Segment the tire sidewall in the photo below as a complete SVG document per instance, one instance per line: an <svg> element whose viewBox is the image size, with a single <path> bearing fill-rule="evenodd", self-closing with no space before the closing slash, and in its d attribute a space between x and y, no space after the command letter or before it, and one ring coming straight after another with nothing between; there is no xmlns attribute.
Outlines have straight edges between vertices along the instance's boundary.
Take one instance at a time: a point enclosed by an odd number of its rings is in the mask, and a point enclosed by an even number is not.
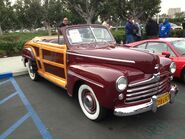
<svg viewBox="0 0 185 139"><path fill-rule="evenodd" d="M100 105L92 88L89 86L85 84L84 84L80 86L78 92L78 100L81 108L84 114L91 120L97 120L100 116ZM89 90L92 94L95 100L96 104L96 109L95 113L91 114L86 110L83 104L82 99L82 94L84 90Z"/></svg>
<svg viewBox="0 0 185 139"><path fill-rule="evenodd" d="M28 60L28 62L26 64L29 76L31 79L32 80L36 80L37 77L35 76L37 76L35 72L31 73L30 69L30 65L31 67L32 65L31 60ZM34 67L32 67L32 68L33 68Z"/></svg>

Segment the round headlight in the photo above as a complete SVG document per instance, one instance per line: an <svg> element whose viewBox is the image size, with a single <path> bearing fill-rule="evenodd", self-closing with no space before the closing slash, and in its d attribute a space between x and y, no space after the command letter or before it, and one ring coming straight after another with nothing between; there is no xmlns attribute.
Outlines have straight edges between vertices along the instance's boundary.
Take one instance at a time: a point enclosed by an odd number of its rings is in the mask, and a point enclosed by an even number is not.
<svg viewBox="0 0 185 139"><path fill-rule="evenodd" d="M173 61L170 66L170 71L173 75L175 73L176 69L176 65Z"/></svg>
<svg viewBox="0 0 185 139"><path fill-rule="evenodd" d="M125 90L127 86L128 82L127 83L127 78L123 76L120 76L116 81L116 88L118 92L121 92Z"/></svg>

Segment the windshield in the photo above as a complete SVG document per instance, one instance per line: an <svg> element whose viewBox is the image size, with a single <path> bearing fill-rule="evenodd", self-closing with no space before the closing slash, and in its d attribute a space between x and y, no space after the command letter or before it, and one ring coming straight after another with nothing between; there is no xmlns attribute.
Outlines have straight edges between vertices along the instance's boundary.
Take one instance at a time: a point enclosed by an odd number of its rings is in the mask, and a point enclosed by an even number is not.
<svg viewBox="0 0 185 139"><path fill-rule="evenodd" d="M106 28L90 27L84 27L82 28L75 28L67 30L67 35L68 39L71 44L87 43L98 42L113 42L114 40L109 32Z"/></svg>
<svg viewBox="0 0 185 139"><path fill-rule="evenodd" d="M185 56L185 40L180 40L172 42L172 44L176 50L180 53L181 56Z"/></svg>

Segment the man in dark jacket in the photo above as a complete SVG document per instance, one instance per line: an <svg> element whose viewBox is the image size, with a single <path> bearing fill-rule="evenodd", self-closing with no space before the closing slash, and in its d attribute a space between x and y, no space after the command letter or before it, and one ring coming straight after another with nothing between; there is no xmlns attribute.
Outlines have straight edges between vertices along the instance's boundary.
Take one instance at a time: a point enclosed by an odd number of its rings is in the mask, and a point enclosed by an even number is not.
<svg viewBox="0 0 185 139"><path fill-rule="evenodd" d="M129 18L126 24L125 28L126 42L127 44L130 43L134 42L134 25L132 21L132 18Z"/></svg>
<svg viewBox="0 0 185 139"><path fill-rule="evenodd" d="M184 20L182 24L183 30L183 37L185 37L185 17Z"/></svg>
<svg viewBox="0 0 185 139"><path fill-rule="evenodd" d="M149 38L147 39L152 38L157 38L159 33L159 26L156 21L155 21L151 18L149 18L146 24L145 30L146 32L146 36Z"/></svg>

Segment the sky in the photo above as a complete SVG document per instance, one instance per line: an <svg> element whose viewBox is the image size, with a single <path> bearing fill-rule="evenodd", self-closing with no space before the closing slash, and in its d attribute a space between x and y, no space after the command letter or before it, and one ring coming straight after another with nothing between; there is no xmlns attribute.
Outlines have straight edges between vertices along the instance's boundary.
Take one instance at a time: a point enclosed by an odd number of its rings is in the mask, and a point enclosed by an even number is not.
<svg viewBox="0 0 185 139"><path fill-rule="evenodd" d="M162 1L161 6L161 13L167 13L169 8L181 8L181 11L185 11L185 0L160 0Z"/></svg>
<svg viewBox="0 0 185 139"><path fill-rule="evenodd" d="M167 13L169 8L181 8L182 11L185 11L185 0L160 0L162 1L161 6L161 15L163 13ZM10 0L14 3L16 0Z"/></svg>

